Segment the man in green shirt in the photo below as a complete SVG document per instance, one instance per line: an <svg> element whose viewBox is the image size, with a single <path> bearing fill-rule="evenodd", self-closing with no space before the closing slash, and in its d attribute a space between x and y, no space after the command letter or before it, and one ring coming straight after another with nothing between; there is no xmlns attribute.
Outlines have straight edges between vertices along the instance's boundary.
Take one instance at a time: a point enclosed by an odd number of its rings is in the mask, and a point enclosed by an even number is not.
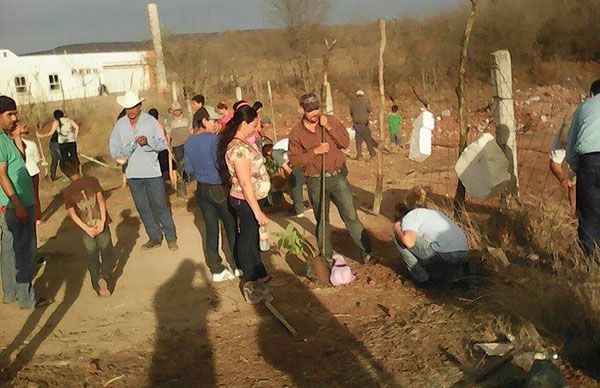
<svg viewBox="0 0 600 388"><path fill-rule="evenodd" d="M11 303L17 301L22 309L45 306L50 302L43 298L36 298L34 289L31 283L34 275L35 267L33 258L36 250L34 204L35 202L32 181L26 168L25 161L9 135L15 129L17 121L17 109L15 101L11 98L6 96L0 96L0 152L0 224L2 235L0 260L2 269L3 297L4 303Z"/></svg>
<svg viewBox="0 0 600 388"><path fill-rule="evenodd" d="M398 105L393 105L391 108L391 112L388 116L387 123L389 128L390 134L390 142L397 146L402 146L401 137L401 129L403 120L402 116L398 113L398 109L399 109Z"/></svg>

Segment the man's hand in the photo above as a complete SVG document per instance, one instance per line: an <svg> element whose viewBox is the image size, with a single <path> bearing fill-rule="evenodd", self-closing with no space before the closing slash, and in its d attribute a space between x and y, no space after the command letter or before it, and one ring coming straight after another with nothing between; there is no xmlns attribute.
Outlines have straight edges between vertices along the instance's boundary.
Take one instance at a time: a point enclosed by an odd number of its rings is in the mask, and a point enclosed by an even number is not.
<svg viewBox="0 0 600 388"><path fill-rule="evenodd" d="M97 235L101 234L104 230L105 226L105 221L99 220L96 224L94 228L96 232L96 236Z"/></svg>
<svg viewBox="0 0 600 388"><path fill-rule="evenodd" d="M313 151L315 155L319 155L328 153L330 148L329 143L322 143L317 147L313 150Z"/></svg>
<svg viewBox="0 0 600 388"><path fill-rule="evenodd" d="M21 204L20 204L15 207L15 214L19 223L24 224L28 222L29 220L29 215L26 208Z"/></svg>
<svg viewBox="0 0 600 388"><path fill-rule="evenodd" d="M148 141L146 136L138 136L140 137L136 138L136 142L141 146L144 146L148 144Z"/></svg>
<svg viewBox="0 0 600 388"><path fill-rule="evenodd" d="M83 230L92 238L94 238L96 237L98 233L97 232L96 227L87 227L87 228Z"/></svg>
<svg viewBox="0 0 600 388"><path fill-rule="evenodd" d="M322 114L320 117L320 125L324 128L328 130L329 130L329 124L327 115Z"/></svg>
<svg viewBox="0 0 600 388"><path fill-rule="evenodd" d="M572 179L566 178L561 181L562 188L567 189L567 190L574 187L575 185L575 184Z"/></svg>

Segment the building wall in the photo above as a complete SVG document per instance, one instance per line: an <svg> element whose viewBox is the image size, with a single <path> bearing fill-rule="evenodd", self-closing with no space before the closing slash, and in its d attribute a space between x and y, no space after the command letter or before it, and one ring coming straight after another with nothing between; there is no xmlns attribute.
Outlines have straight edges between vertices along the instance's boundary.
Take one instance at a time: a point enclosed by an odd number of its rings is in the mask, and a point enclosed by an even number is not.
<svg viewBox="0 0 600 388"><path fill-rule="evenodd" d="M10 95L20 104L66 100L90 97L99 95L100 84L104 84L109 94L121 93L129 89L140 90L145 90L151 87L151 80L147 52L127 52L26 56L17 56L7 50L0 50L0 94ZM18 90L15 78L25 79L26 90ZM51 88L51 75L54 82L58 78L58 84Z"/></svg>

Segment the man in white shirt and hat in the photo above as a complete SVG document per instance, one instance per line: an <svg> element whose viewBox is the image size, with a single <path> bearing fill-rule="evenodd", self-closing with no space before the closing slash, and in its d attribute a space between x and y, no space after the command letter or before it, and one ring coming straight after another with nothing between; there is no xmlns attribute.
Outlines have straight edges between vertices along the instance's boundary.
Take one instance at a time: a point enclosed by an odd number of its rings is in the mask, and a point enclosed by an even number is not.
<svg viewBox="0 0 600 388"><path fill-rule="evenodd" d="M167 204L167 198L158 159L158 153L167 149L167 142L158 122L154 117L142 111L142 103L144 99L140 98L136 91L128 91L125 95L117 97L117 103L125 109L126 115L116 122L110 140L110 151L113 158L121 165L127 164L125 172L135 205L149 237L149 241L142 245L142 249L150 249L161 246L164 235L170 250L178 250L176 230L171 212Z"/></svg>

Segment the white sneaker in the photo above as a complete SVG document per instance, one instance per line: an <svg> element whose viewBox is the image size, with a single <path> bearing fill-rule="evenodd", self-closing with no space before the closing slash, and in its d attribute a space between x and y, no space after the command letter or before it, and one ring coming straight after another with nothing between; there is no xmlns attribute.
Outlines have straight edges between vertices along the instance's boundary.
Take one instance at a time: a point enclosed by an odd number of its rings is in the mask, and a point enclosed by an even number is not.
<svg viewBox="0 0 600 388"><path fill-rule="evenodd" d="M220 273L216 274L213 274L212 278L213 282L222 282L235 279L235 277L227 268Z"/></svg>
<svg viewBox="0 0 600 388"><path fill-rule="evenodd" d="M242 270L240 269L235 269L234 273L235 277L240 278L244 275Z"/></svg>

